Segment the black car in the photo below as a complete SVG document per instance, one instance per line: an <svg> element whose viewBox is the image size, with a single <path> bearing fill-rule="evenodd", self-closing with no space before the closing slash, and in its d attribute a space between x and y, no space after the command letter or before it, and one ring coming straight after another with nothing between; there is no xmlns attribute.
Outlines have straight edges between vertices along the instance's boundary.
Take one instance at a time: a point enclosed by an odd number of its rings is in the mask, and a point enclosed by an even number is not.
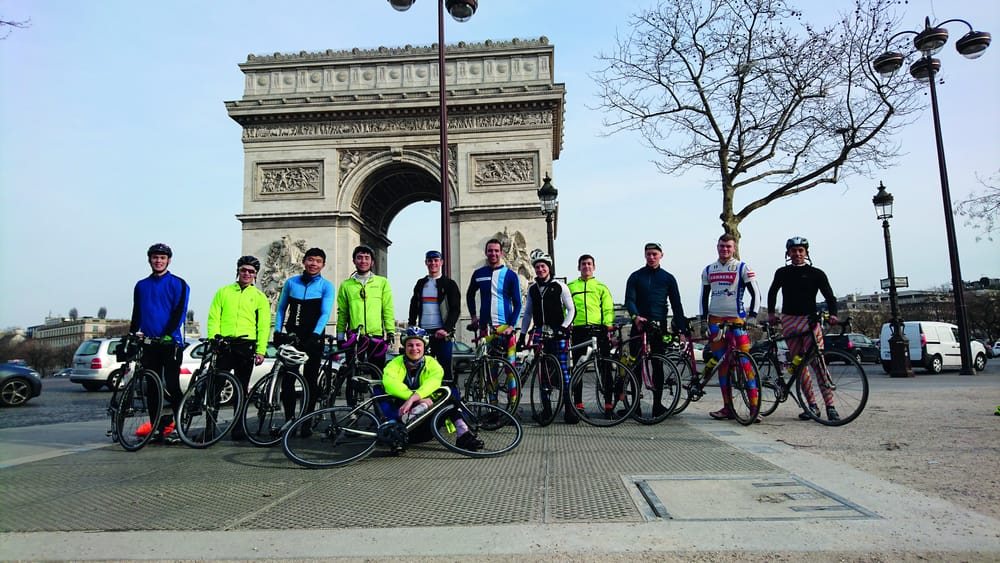
<svg viewBox="0 0 1000 563"><path fill-rule="evenodd" d="M6 407L12 407L21 406L29 400L40 395L42 387L41 378L36 371L23 365L8 363L0 364L0 404Z"/></svg>
<svg viewBox="0 0 1000 563"><path fill-rule="evenodd" d="M856 333L847 333L842 335L832 334L824 335L824 343L826 349L839 350L854 356L859 363L880 363L880 354L879 349L875 341L862 334Z"/></svg>

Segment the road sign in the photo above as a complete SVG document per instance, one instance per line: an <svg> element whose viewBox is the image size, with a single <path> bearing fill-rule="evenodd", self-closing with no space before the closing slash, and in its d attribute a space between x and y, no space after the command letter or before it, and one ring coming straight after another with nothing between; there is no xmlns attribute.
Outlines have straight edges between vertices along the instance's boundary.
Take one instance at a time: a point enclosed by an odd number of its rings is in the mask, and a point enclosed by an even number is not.
<svg viewBox="0 0 1000 563"><path fill-rule="evenodd" d="M897 288L904 288L908 287L908 277L895 277L895 284ZM890 289L890 282L889 278L884 278L880 280L881 285L881 289L886 290Z"/></svg>

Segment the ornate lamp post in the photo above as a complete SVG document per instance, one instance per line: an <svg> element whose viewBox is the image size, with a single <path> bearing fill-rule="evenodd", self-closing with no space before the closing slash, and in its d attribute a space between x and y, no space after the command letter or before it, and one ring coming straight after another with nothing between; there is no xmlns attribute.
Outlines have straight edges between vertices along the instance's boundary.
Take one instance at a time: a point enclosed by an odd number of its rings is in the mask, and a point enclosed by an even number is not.
<svg viewBox="0 0 1000 563"><path fill-rule="evenodd" d="M908 341L903 332L898 310L897 291L888 218L892 218L892 212L893 196L885 190L884 185L880 182L877 194L873 197L877 218L882 221L889 282L889 291L891 311L891 317L890 322L892 333L888 341L890 357L890 363L889 376L894 377L913 377L909 354Z"/></svg>
<svg viewBox="0 0 1000 563"><path fill-rule="evenodd" d="M887 42L888 47L895 38L905 35L913 35L913 47L922 54L910 67L910 74L918 80L929 84L934 125L947 237L948 242L956 318L959 331L962 367L961 374L972 375L971 337L969 333L963 287L948 178L944 152L936 90L935 77L940 68L940 61L932 56L941 50L948 40L948 30L941 26L959 21L968 27L969 31L955 43L957 51L966 58L974 59L980 57L991 43L991 35L985 32L975 31L969 22L961 19L951 19L932 26L929 19L925 17L925 27L921 32L906 31L895 34ZM906 57L900 52L886 52L872 61L873 69L885 76L890 75L901 67Z"/></svg>
<svg viewBox="0 0 1000 563"><path fill-rule="evenodd" d="M440 138L441 220L441 250L445 267L450 270L453 264L450 258L450 202L448 186L448 169L447 118L445 56L444 15L445 8L456 21L463 22L468 21L474 14L478 5L478 0L438 0L438 64L439 86ZM413 5L416 0L388 0L391 6L398 11L406 11Z"/></svg>
<svg viewBox="0 0 1000 563"><path fill-rule="evenodd" d="M553 218L558 205L558 190L552 185L550 176L546 173L541 188L536 192L540 201L541 211L546 217L547 239L547 247L548 253L553 262L552 267L553 273L550 275L554 276L555 267L554 248Z"/></svg>

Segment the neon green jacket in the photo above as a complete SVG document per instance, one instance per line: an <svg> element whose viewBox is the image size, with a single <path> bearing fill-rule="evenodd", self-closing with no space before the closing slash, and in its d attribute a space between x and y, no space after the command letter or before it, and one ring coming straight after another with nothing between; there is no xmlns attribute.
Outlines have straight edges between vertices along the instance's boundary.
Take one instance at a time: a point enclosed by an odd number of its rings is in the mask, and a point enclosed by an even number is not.
<svg viewBox="0 0 1000 563"><path fill-rule="evenodd" d="M424 366L418 377L420 385L415 389L410 388L405 382L406 374L406 368L404 364L405 356L401 355L388 362L383 371L382 384L387 394L405 400L410 398L416 392L421 399L429 397L433 392L442 386L444 371L442 366L432 357L424 355L425 362Z"/></svg>
<svg viewBox="0 0 1000 563"><path fill-rule="evenodd" d="M596 325L611 326L614 321L614 307L611 293L607 286L595 278L584 280L579 278L567 284L576 309L576 313L573 322L573 326Z"/></svg>
<svg viewBox="0 0 1000 563"><path fill-rule="evenodd" d="M270 304L266 296L252 284L241 290L239 283L234 282L219 289L212 300L208 314L207 335L210 339L218 334L231 337L241 337L256 341L255 351L259 354L265 354L271 330L271 317Z"/></svg>
<svg viewBox="0 0 1000 563"><path fill-rule="evenodd" d="M364 334L382 336L387 333L393 333L395 326L393 298L390 286L387 278L373 274L364 285L353 276L346 279L341 285L337 293L337 334L343 333L346 328L356 329L359 325L364 325ZM364 290L364 298L361 297Z"/></svg>

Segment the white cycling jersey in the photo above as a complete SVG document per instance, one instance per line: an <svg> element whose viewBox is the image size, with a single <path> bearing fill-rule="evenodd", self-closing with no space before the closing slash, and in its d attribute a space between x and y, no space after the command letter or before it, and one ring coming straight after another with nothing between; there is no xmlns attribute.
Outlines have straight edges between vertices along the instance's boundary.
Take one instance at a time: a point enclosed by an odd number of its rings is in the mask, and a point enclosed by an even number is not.
<svg viewBox="0 0 1000 563"><path fill-rule="evenodd" d="M714 262L706 267L702 273L702 303L705 303L704 292L709 290L708 309L707 314L712 316L746 318L749 312L757 312L757 297L759 290L754 272L745 262L733 258L724 264L718 261ZM748 290L750 294L750 308L745 307L744 295ZM702 317L707 313L702 309Z"/></svg>

